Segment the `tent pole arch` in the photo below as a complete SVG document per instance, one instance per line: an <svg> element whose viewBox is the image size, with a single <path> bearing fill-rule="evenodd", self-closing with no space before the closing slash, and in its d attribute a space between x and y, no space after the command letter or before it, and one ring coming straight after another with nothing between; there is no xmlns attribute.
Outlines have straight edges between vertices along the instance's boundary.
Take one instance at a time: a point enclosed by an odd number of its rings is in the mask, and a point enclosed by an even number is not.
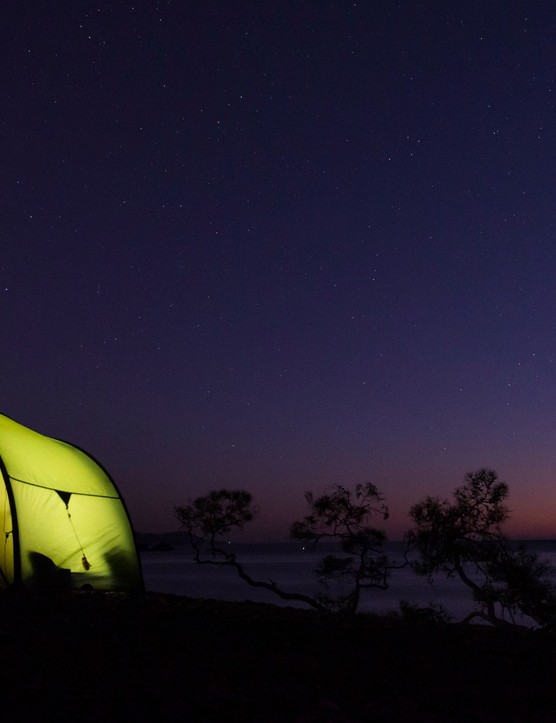
<svg viewBox="0 0 556 723"><path fill-rule="evenodd" d="M16 505L10 478L4 462L0 455L0 471L4 480L11 515L12 527L13 563L14 579L12 584L17 585L21 584L21 562L19 532Z"/></svg>

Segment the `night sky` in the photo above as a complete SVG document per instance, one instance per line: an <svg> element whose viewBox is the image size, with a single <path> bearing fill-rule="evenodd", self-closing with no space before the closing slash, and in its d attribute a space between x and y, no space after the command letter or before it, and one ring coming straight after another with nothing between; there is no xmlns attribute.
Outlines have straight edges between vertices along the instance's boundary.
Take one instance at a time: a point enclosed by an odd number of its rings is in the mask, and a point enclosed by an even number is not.
<svg viewBox="0 0 556 723"><path fill-rule="evenodd" d="M0 385L3 413L45 434L72 441L91 452L110 471L125 498L136 530L177 530L173 507L213 488L242 486L252 491L261 513L252 527L252 539L287 539L289 522L303 514L303 491L372 480L383 492L393 515L387 531L394 539L408 526L407 509L426 494L448 496L468 472L487 465L509 483L513 535L556 537L556 9L546 2L380 2L228 0L44 1L16 0L3 3L0 29L2 204L0 279L2 350Z"/></svg>

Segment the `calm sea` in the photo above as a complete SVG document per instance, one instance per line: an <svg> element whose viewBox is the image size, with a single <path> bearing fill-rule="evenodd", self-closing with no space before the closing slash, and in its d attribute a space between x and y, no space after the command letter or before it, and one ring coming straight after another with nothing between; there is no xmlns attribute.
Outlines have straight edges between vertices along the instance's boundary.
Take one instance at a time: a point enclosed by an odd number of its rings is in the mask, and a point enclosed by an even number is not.
<svg viewBox="0 0 556 723"><path fill-rule="evenodd" d="M192 597L240 601L245 600L303 607L303 603L285 602L268 591L253 588L237 577L236 573L231 569L195 564L190 548L183 547L167 552L142 552L141 556L146 587L149 591L170 593ZM420 606L441 605L456 621L475 608L469 591L461 582L439 575L432 585L406 567L391 574L389 590L364 591L360 608L361 612L376 612L382 614L399 609L400 599ZM281 544L244 545L233 546L238 558L252 578L267 581L272 580L285 591L314 594L321 589L315 579L314 570L319 561L328 550L306 550L300 544L285 543ZM556 541L530 541L526 543L528 549L537 553L541 559L550 561L555 569L553 582L556 586ZM393 542L387 544L387 551L391 558L402 560L402 544Z"/></svg>

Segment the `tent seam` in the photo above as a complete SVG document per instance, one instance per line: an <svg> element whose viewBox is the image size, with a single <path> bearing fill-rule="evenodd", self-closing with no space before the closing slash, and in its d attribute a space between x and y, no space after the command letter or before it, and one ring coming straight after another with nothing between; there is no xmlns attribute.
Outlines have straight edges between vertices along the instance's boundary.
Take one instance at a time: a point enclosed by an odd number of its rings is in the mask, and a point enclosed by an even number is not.
<svg viewBox="0 0 556 723"><path fill-rule="evenodd" d="M59 490L55 487L53 487L42 485L24 480L14 477L8 474L9 479L16 482L27 485L39 488L57 492ZM75 492L68 490L61 490L64 491L68 491L72 495L76 495L109 499L114 499L116 500L121 499L116 495L104 495L92 493L80 492Z"/></svg>

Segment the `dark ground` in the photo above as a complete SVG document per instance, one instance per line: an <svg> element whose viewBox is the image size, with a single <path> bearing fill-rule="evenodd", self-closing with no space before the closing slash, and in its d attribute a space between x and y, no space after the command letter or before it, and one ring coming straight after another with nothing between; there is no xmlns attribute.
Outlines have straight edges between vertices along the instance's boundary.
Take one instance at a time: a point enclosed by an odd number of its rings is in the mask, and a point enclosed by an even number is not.
<svg viewBox="0 0 556 723"><path fill-rule="evenodd" d="M0 594L0 692L6 721L41 721L296 721L303 723L322 721L390 721L454 723L556 721L556 638L540 632L521 630L497 630L484 626L443 625L361 615L352 620L260 604L203 601L158 594L139 596L87 593L40 595L11 591Z"/></svg>

